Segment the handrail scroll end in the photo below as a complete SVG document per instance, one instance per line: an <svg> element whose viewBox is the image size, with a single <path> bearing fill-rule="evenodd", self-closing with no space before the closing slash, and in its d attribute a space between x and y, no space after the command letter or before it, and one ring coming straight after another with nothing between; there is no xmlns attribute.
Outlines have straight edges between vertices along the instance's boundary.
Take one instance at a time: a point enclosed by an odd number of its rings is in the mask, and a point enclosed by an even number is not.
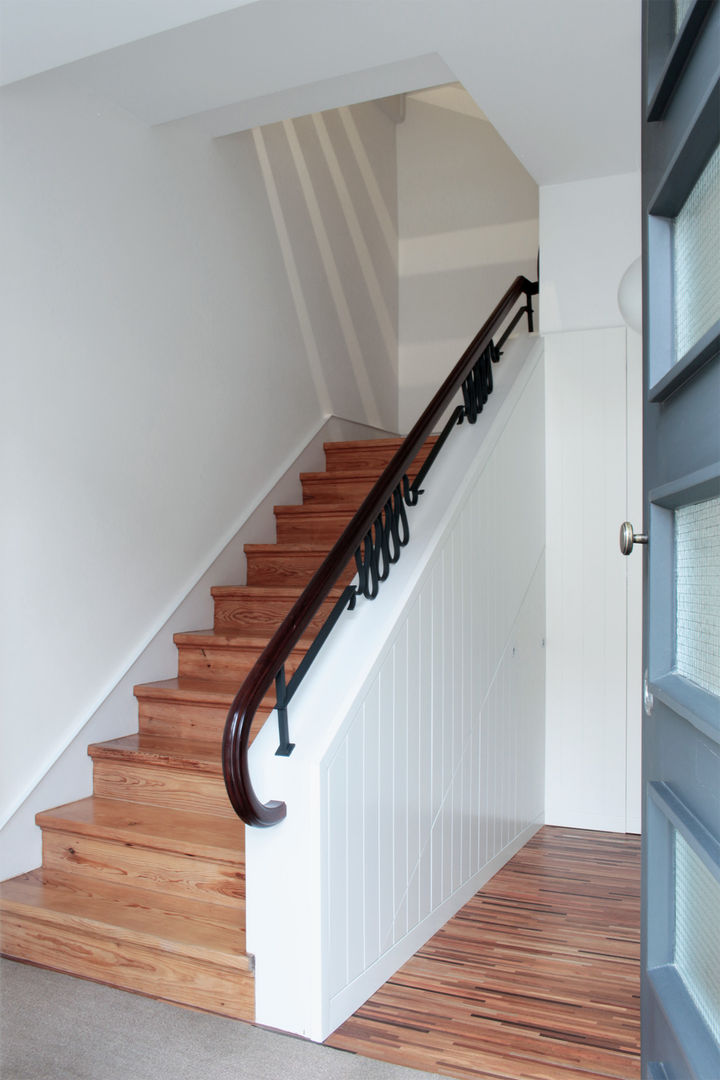
<svg viewBox="0 0 720 1080"><path fill-rule="evenodd" d="M256 796L250 777L247 753L251 726L257 709L257 704L243 702L245 687L241 687L231 707L225 726L222 749L222 762L227 794L235 812L248 825L258 827L269 827L277 824L287 816L286 802L275 800L264 803Z"/></svg>

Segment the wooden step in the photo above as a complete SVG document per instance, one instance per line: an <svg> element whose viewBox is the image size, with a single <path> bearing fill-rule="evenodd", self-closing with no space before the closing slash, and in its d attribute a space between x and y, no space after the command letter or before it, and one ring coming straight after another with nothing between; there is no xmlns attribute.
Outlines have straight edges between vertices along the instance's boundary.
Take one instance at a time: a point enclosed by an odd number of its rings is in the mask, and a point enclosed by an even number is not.
<svg viewBox="0 0 720 1080"><path fill-rule="evenodd" d="M403 438L393 438L325 443L324 447L327 471L345 471L354 470L375 471L378 477L402 444ZM416 469L422 464L436 441L436 436L430 436L421 448L413 463Z"/></svg>
<svg viewBox="0 0 720 1080"><path fill-rule="evenodd" d="M338 507L348 506L356 510L370 491L372 487L379 477L382 470L362 469L336 469L328 472L302 473L300 476L303 493L303 502L304 506L326 505ZM427 455L423 452L421 461L419 457L408 472L409 479L413 480Z"/></svg>
<svg viewBox="0 0 720 1080"><path fill-rule="evenodd" d="M327 504L335 506L350 506L354 509L358 508L378 478L379 472L372 470L356 470L342 471L338 469L330 472L301 473L301 478L304 505Z"/></svg>
<svg viewBox="0 0 720 1080"><path fill-rule="evenodd" d="M222 771L220 742L205 743L198 739L184 740L138 734L90 745L88 752L93 760L94 794L101 797L215 815L234 820L236 816L227 796Z"/></svg>
<svg viewBox="0 0 720 1080"><path fill-rule="evenodd" d="M329 550L337 540L353 516L353 509L347 507L337 508L316 504L307 506L303 505L276 506L274 510L277 526L277 543L282 544L305 543L323 545Z"/></svg>
<svg viewBox="0 0 720 1080"><path fill-rule="evenodd" d="M247 544L244 549L247 557L247 579L249 585L306 585L310 580L328 553L328 548L323 546L302 544ZM351 560L336 584L341 587L349 583L356 574L355 563Z"/></svg>
<svg viewBox="0 0 720 1080"><path fill-rule="evenodd" d="M243 632L207 630L175 634L174 640L178 650L178 673L181 678L217 678L227 681L236 680L237 689L253 667L268 642L268 636ZM291 653L286 664L286 675L290 675L299 664L313 640L311 636L302 639Z"/></svg>
<svg viewBox="0 0 720 1080"><path fill-rule="evenodd" d="M235 908L170 895L47 870L35 870L0 885L0 949L4 955L168 1000L238 1018L254 1019L254 992L250 959L245 953L244 916L241 904Z"/></svg>
<svg viewBox="0 0 720 1080"><path fill-rule="evenodd" d="M214 627L216 631L233 630L245 630L257 633L266 633L269 639L302 593L302 589L298 587L264 586L257 587L245 586L227 586L211 588L215 606ZM311 622L309 631L314 633L319 630L340 594L341 589L334 589Z"/></svg>
<svg viewBox="0 0 720 1080"><path fill-rule="evenodd" d="M245 897L244 825L238 818L234 820L208 815L96 797L91 797L36 815L36 821L43 831L43 866L49 870L77 874L127 886L172 893L178 896L236 906Z"/></svg>
<svg viewBox="0 0 720 1080"><path fill-rule="evenodd" d="M175 678L138 685L133 689L139 705L139 734L215 742L220 744L228 712L240 685L238 680ZM256 720L251 731L251 742L275 705L274 691L270 690L256 714Z"/></svg>

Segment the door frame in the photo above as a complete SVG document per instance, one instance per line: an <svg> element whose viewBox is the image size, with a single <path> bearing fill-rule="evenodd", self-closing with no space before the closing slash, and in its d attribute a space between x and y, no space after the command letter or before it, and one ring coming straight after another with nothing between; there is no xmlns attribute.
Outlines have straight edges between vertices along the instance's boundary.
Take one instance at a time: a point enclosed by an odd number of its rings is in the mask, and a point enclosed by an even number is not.
<svg viewBox="0 0 720 1080"><path fill-rule="evenodd" d="M720 140L720 1L693 0L677 28L673 0L643 0L643 178L644 524L650 540L644 569L643 668L648 682L643 704L643 881L642 990L643 1076L658 1080L696 1080L720 1076L720 1043L704 1020L696 994L678 961L676 867L684 844L720 887L720 704L717 696L677 674L675 650L675 509L720 494L720 319L682 357L675 356L672 223Z"/></svg>

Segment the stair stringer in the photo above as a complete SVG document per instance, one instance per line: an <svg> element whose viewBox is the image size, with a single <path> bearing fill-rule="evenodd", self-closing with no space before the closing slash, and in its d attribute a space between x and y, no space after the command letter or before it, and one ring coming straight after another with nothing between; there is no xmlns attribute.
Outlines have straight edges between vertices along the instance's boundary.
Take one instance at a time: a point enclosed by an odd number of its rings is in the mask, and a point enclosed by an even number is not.
<svg viewBox="0 0 720 1080"><path fill-rule="evenodd" d="M250 769L259 797L286 801L288 817L275 828L246 830L247 948L256 958L256 1022L319 1040L326 1038L524 844L544 820L544 372L542 343L534 337L511 340L496 374L495 390L477 424L455 430L429 475L419 505L408 511L411 540L374 602L362 601L341 619L290 706L290 738L297 746L290 758L276 758L277 734L272 715L250 748Z"/></svg>

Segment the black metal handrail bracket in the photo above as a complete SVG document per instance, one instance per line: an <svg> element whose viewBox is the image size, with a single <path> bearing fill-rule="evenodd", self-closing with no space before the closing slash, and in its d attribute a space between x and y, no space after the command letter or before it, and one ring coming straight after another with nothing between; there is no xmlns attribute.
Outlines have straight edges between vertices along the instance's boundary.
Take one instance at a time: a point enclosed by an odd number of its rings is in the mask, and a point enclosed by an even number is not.
<svg viewBox="0 0 720 1080"><path fill-rule="evenodd" d="M289 740L287 706L334 625L346 609L354 609L358 595L373 600L410 537L407 508L417 505L425 478L453 428L464 421L475 423L493 387L493 366L500 358L502 346L523 315L527 315L529 333L533 331L532 297L538 293L538 284L518 276L453 368L261 654L236 695L228 714L223 737L223 769L228 796L237 814L250 826L272 826L286 817L286 804L280 801L263 802L256 796L249 773L248 752L250 729L259 705L275 682L280 742L277 753L286 756L294 749ZM291 678L286 680L285 663L335 584L354 559L358 583L347 585ZM458 391L462 389L463 403L455 406L413 482L409 481L408 470L430 433L435 429ZM524 305L516 311L496 345L493 337L521 299Z"/></svg>

